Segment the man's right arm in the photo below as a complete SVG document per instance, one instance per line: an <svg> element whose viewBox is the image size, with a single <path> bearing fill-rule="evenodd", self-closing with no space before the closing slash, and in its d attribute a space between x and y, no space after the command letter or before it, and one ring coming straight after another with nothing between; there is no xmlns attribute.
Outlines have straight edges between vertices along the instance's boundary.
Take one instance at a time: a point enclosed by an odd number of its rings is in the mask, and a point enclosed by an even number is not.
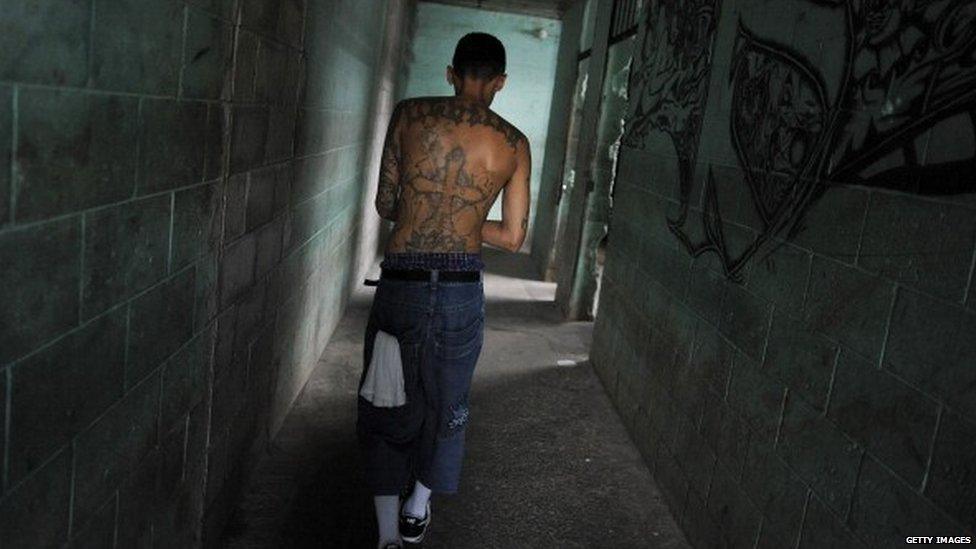
<svg viewBox="0 0 976 549"><path fill-rule="evenodd" d="M528 221L530 201L530 189L531 157L527 139L521 138L516 150L517 168L503 190L502 207L502 221L486 221L482 226L482 238L483 242L514 252L520 249L526 236Z"/></svg>
<svg viewBox="0 0 976 549"><path fill-rule="evenodd" d="M375 204L377 211L381 217L388 220L395 221L400 190L400 170L401 146L399 131L402 103L398 103L395 108L386 135L381 160L381 167Z"/></svg>

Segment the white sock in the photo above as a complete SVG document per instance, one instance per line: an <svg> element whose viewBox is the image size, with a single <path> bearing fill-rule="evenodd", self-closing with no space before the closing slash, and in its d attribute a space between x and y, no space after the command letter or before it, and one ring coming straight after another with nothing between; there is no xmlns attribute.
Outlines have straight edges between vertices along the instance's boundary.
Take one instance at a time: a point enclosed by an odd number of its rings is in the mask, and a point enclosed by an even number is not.
<svg viewBox="0 0 976 549"><path fill-rule="evenodd" d="M387 544L393 542L400 543L398 516L399 512L399 496L395 495L388 496L374 496L374 504L376 513L379 535L378 548L382 549Z"/></svg>
<svg viewBox="0 0 976 549"><path fill-rule="evenodd" d="M420 481L416 481L414 491L404 504L403 509L404 514L418 518L424 518L426 514L426 507L431 495L431 490L425 486Z"/></svg>

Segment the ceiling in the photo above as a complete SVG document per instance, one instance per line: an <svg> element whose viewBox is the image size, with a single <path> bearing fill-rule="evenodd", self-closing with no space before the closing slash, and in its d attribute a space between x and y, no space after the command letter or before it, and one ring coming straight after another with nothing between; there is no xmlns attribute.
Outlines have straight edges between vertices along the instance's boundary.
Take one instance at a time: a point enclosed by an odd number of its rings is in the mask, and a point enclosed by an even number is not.
<svg viewBox="0 0 976 549"><path fill-rule="evenodd" d="M422 0L422 1L496 11L522 14L557 19L561 19L563 15L577 0Z"/></svg>

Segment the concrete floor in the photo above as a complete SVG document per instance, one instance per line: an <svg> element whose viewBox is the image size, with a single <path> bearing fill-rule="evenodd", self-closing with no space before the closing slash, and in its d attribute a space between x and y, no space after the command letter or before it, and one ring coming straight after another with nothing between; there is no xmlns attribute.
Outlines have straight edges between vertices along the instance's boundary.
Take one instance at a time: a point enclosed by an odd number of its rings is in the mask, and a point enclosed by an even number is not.
<svg viewBox="0 0 976 549"><path fill-rule="evenodd" d="M532 280L528 256L488 252L486 256L487 331L471 394L471 419L460 495L434 498L427 548L688 548L649 473L586 360L591 337L591 322L562 322L553 302L556 285ZM370 497L364 492L354 429L356 390L361 368L361 342L372 291L365 287L355 297L315 371L276 438L272 452L260 463L224 535L225 547L282 547L373 548L375 530Z"/></svg>

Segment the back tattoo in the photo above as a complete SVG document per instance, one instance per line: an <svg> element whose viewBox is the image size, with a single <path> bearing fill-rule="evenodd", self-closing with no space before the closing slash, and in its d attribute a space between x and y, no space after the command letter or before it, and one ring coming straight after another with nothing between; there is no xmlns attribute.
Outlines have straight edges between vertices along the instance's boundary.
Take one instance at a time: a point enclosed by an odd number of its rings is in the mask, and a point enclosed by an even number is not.
<svg viewBox="0 0 976 549"><path fill-rule="evenodd" d="M451 97L410 99L400 103L394 112L383 153L377 205L382 215L395 221L394 231L387 248L387 252L479 252L481 245L481 227L493 202L514 171L519 147L528 147L525 137L512 125L483 105Z"/></svg>

